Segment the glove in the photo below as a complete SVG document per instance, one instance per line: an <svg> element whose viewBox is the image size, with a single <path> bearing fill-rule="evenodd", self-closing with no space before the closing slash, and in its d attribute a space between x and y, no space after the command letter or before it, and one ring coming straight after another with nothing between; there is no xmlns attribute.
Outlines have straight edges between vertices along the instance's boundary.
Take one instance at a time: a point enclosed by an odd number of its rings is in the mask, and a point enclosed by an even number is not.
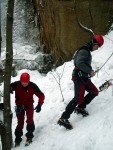
<svg viewBox="0 0 113 150"><path fill-rule="evenodd" d="M95 76L96 73L93 69L90 74L91 77Z"/></svg>
<svg viewBox="0 0 113 150"><path fill-rule="evenodd" d="M41 105L39 103L35 108L35 109L37 113L41 111Z"/></svg>
<svg viewBox="0 0 113 150"><path fill-rule="evenodd" d="M11 86L10 89L10 93L13 94L13 90Z"/></svg>

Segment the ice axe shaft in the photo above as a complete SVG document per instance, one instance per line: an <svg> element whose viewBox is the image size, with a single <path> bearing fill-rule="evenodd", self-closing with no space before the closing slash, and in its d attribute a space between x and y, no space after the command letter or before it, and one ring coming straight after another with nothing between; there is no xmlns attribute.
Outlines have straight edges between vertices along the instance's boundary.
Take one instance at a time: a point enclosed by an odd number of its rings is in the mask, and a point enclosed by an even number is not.
<svg viewBox="0 0 113 150"><path fill-rule="evenodd" d="M109 87L109 86L113 85L111 81L113 80L113 79L109 79L111 80L108 80L102 84L99 88L99 92L103 91Z"/></svg>

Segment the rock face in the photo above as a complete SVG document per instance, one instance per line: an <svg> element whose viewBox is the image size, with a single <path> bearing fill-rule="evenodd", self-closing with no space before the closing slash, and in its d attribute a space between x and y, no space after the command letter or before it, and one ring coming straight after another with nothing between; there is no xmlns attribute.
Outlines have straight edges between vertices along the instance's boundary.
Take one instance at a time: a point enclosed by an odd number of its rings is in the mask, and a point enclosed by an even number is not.
<svg viewBox="0 0 113 150"><path fill-rule="evenodd" d="M38 16L39 21L40 25L40 33L41 43L43 44L44 48L44 52L52 55L52 56L54 63L58 65L63 63L65 61L71 60L74 53L78 48L91 39L92 35L93 36L91 32L87 31L81 27L80 27L79 23L80 23L86 27L93 30L95 34L100 34L104 35L108 32L110 27L113 22L113 0L105 1L107 0L98 0L100 1L94 0L91 1L87 0L45 0L47 1L39 0L33 0L34 7Z"/></svg>

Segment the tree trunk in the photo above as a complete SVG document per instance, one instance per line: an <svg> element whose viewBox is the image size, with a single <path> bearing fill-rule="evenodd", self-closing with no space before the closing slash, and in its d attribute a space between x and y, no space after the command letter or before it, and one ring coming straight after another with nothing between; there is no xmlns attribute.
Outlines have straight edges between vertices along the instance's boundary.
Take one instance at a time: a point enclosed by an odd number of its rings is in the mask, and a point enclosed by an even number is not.
<svg viewBox="0 0 113 150"><path fill-rule="evenodd" d="M13 33L12 35L13 25L13 16L14 4L14 0L8 0L7 16L6 33L6 57L5 66L4 83L4 122L3 122L5 127L5 131L4 135L5 137L4 141L5 145L3 145L3 150L11 150L12 144L12 128L11 130L12 122L12 114L10 104L10 86L11 74L12 66L13 54L12 37Z"/></svg>
<svg viewBox="0 0 113 150"><path fill-rule="evenodd" d="M0 59L1 57L1 44L2 40L1 33L1 1L0 4Z"/></svg>
<svg viewBox="0 0 113 150"><path fill-rule="evenodd" d="M33 0L38 12L40 15L40 32L41 42L44 46L44 51L45 53L49 53L52 55L55 64L57 63L58 65L64 62L64 61L68 61L72 59L73 55L77 49L87 42L92 38L93 34L90 32L86 32L86 30L82 28L78 22L78 21L83 25L88 28L93 30L95 34L100 34L105 35L108 31L110 27L113 22L113 0L108 1L102 0L96 1L98 0L91 0L93 1L85 0L45 0L47 1L39 0Z"/></svg>

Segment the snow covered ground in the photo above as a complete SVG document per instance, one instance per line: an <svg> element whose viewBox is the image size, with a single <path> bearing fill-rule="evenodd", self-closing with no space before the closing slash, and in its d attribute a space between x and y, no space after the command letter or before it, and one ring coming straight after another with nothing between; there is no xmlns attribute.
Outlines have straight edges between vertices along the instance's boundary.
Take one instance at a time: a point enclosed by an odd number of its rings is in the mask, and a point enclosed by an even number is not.
<svg viewBox="0 0 113 150"><path fill-rule="evenodd" d="M28 150L57 150L113 150L113 86L110 86L106 91L100 92L98 97L97 97L86 107L90 114L88 117L83 117L79 115L73 113L69 119L73 126L73 130L67 130L63 127L61 127L56 123L64 110L66 106L73 97L74 92L73 91L73 83L71 77L72 71L74 67L73 65L73 61L70 61L59 67L54 71L50 72L45 76L40 74L38 71L20 70L17 77L12 77L12 82L18 80L21 73L27 71L31 76L31 81L35 82L45 94L45 102L42 107L42 112L34 114L34 120L36 128L34 135L33 142L30 146L26 147L24 146L26 138L25 139L26 127L24 130L23 140L20 146L11 150L15 149L19 150L23 149ZM94 70L95 70L101 67L113 52L113 31L104 37L105 43L101 48L96 51L92 53L93 57L93 63L92 63ZM113 55L109 60L96 76L92 78L93 83L98 87L107 80L113 78ZM15 105L14 100L14 93L11 97L11 106L13 114L13 123L12 127L13 133L13 140L15 137L14 132L16 125L16 117L14 109ZM62 76L60 83L62 89L64 100L63 102L62 96L59 89L59 86L55 79L56 78L58 82L59 77L57 76ZM37 97L34 96L35 101L34 106L36 106L38 101ZM1 91L3 88L3 83L0 87ZM26 54L24 51L24 57ZM62 75L63 72L63 77Z"/></svg>

